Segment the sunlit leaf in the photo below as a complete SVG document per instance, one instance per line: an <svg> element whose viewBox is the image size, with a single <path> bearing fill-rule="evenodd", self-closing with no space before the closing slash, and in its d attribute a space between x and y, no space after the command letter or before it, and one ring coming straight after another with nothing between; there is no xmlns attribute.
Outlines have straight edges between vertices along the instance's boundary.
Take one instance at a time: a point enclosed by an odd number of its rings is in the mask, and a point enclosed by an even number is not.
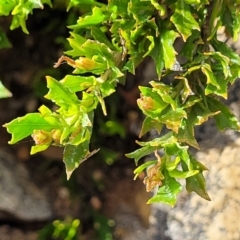
<svg viewBox="0 0 240 240"><path fill-rule="evenodd" d="M134 175L135 173L134 180L136 180L136 179L141 172L142 172L148 167L157 163L157 160L153 160L151 161L147 161L146 163L142 164L134 170Z"/></svg>
<svg viewBox="0 0 240 240"><path fill-rule="evenodd" d="M177 1L175 4L175 11L174 13L170 19L173 23L177 29L178 31L182 36L184 41L186 41L187 40L189 36L191 36L193 30L199 30L200 32L200 28L197 22L194 18L191 12L191 10L188 4L185 3L185 0L177 0Z"/></svg>
<svg viewBox="0 0 240 240"><path fill-rule="evenodd" d="M12 134L12 139L8 143L13 144L23 139L32 134L34 130L43 130L50 131L55 128L59 128L59 125L55 126L51 125L38 113L30 113L22 117L20 117L15 119L10 122L3 125L5 127L6 127L8 132Z"/></svg>
<svg viewBox="0 0 240 240"><path fill-rule="evenodd" d="M102 23L106 20L107 20L108 17L105 12L104 14L102 9L96 6L92 8L92 13L91 15L87 15L83 17L80 17L76 25L69 26L69 28L74 29L78 29L86 27L95 26Z"/></svg>
<svg viewBox="0 0 240 240"><path fill-rule="evenodd" d="M77 96L66 87L62 84L53 78L48 76L47 77L47 83L49 90L48 94L44 96L46 97L44 98L50 99L58 105L60 105L59 106L68 104L69 105L79 102Z"/></svg>

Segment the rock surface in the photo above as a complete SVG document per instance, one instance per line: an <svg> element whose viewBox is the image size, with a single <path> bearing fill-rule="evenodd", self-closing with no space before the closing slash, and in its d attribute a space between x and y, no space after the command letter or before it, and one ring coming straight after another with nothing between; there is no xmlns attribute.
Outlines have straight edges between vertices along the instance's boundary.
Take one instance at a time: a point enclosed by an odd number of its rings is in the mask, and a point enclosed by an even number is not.
<svg viewBox="0 0 240 240"><path fill-rule="evenodd" d="M51 207L48 202L45 195L42 192L32 181L28 174L27 170L21 163L16 160L9 154L4 151L0 150L0 215L0 219L4 220L8 219L10 220L33 221L41 221L50 219L52 216L52 212Z"/></svg>
<svg viewBox="0 0 240 240"><path fill-rule="evenodd" d="M199 196L193 193L189 195L189 194L185 192L180 195L176 207L171 209L159 204L153 206L154 219L155 223L151 224L154 229L158 229L157 226L162 226L162 216L164 215L166 220L165 227L161 232L155 232L152 237L153 240L180 240L178 239L191 240L195 239L202 240L217 240L221 239L228 240L240 240L240 180L240 137L235 142L226 146L222 149L214 148L207 149L198 153L197 156L200 161L209 167L209 171L206 175L207 186L208 192L211 198L210 202L200 198ZM160 237L164 231L164 236Z"/></svg>

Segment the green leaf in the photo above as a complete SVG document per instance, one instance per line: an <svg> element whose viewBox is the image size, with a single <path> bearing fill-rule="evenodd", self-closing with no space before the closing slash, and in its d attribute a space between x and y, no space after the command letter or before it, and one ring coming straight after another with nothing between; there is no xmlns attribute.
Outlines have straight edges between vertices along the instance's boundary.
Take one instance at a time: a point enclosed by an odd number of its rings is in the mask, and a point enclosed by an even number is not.
<svg viewBox="0 0 240 240"><path fill-rule="evenodd" d="M67 177L68 181L70 179L71 175L75 169L79 166L81 162L83 162L85 157L87 156L89 152L88 150L89 146L89 142L87 141L85 141L85 142L77 146L68 144L68 145L65 146L64 151L63 160L65 164Z"/></svg>
<svg viewBox="0 0 240 240"><path fill-rule="evenodd" d="M46 77L47 81L47 85L49 89L49 91L47 95L45 95L45 98L49 99L54 102L59 106L63 105L69 105L73 104L80 103L80 102L75 94L76 93L71 92L69 89L59 82L53 78L49 76Z"/></svg>
<svg viewBox="0 0 240 240"><path fill-rule="evenodd" d="M197 49L198 45L203 44L203 40L201 39L200 32L196 30L193 30L191 36L188 37L185 44L184 44L182 49L180 53L180 55L185 57L188 58L189 61L193 61L194 55Z"/></svg>
<svg viewBox="0 0 240 240"><path fill-rule="evenodd" d="M231 75L230 68L229 70L230 59L224 55L220 52L205 52L207 53L203 53L205 54L203 55L210 56L214 59L220 62L222 66L223 71L225 78L226 78Z"/></svg>
<svg viewBox="0 0 240 240"><path fill-rule="evenodd" d="M215 108L216 110L217 111L213 111L213 108L209 108L204 106L202 102L197 102L192 108L190 113L189 114L188 120L189 120L191 124L196 125L200 125L205 122L210 118L208 117L212 117L220 113L220 110Z"/></svg>
<svg viewBox="0 0 240 240"><path fill-rule="evenodd" d="M154 61L156 65L156 71L159 79L161 78L163 67L164 69L164 61L163 54L163 50L161 46L162 44L160 36L156 36L158 37L155 37L155 45L151 53L150 54L150 55Z"/></svg>
<svg viewBox="0 0 240 240"><path fill-rule="evenodd" d="M0 98L5 98L13 96L12 95L12 93L7 90L4 86L0 80Z"/></svg>
<svg viewBox="0 0 240 240"><path fill-rule="evenodd" d="M199 146L194 136L194 122L193 122L189 119L184 119L182 122L182 123L176 136L180 142L182 142L186 143L191 146L196 148L199 149Z"/></svg>
<svg viewBox="0 0 240 240"><path fill-rule="evenodd" d="M164 16L166 14L167 10L166 6L163 4L162 5L158 3L160 2L156 0L150 0L151 4L158 10L159 10L159 12L160 16Z"/></svg>
<svg viewBox="0 0 240 240"><path fill-rule="evenodd" d="M59 125L55 126L50 124L38 113L29 113L31 114L27 114L23 117L20 117L10 122L3 125L3 126L7 128L7 130L11 135L12 133L12 138L9 142L9 144L13 144L25 138L33 133L33 130L42 130L51 131L52 129L56 129L60 126Z"/></svg>
<svg viewBox="0 0 240 240"><path fill-rule="evenodd" d="M239 67L240 65L240 59L239 55L235 52L226 44L222 42L215 39L211 39L213 40L211 42L215 50L220 52L224 54L224 55L230 59L230 64L232 64L233 63L238 65Z"/></svg>
<svg viewBox="0 0 240 240"><path fill-rule="evenodd" d="M226 99L227 99L228 95L227 91L228 87L228 79L225 79L223 73L218 71L218 72L215 73L215 76L218 82L218 87L215 86L209 83L205 89L205 93L206 95L213 94L220 96Z"/></svg>
<svg viewBox="0 0 240 240"><path fill-rule="evenodd" d="M135 164L138 165L138 163L139 159L140 159L145 156L153 152L157 149L159 148L155 146L146 146L144 147L143 147L139 149L138 149L131 153L125 154L128 158L134 158L135 160Z"/></svg>
<svg viewBox="0 0 240 240"><path fill-rule="evenodd" d="M182 191L182 187L180 183L175 180L175 178L172 178L166 171L162 174L164 174L165 178L163 181L163 186L161 186L158 190L157 194L148 200L147 204L156 203L164 203L173 206L176 204L177 198L178 193Z"/></svg>
<svg viewBox="0 0 240 240"><path fill-rule="evenodd" d="M139 107L143 112L146 115L152 118L156 118L160 116L160 114L168 105L168 103L164 102L160 95L152 89L147 87L139 87L140 90L142 94L141 98L137 100L137 103Z"/></svg>
<svg viewBox="0 0 240 240"><path fill-rule="evenodd" d="M188 192L192 192L192 191L196 192L199 196L209 201L211 201L206 189L206 184L205 179L202 173L202 171L206 170L208 169L194 158L195 157L190 156L193 169L199 170L199 173L191 177L187 178L186 179L186 188ZM183 161L182 163L182 167L185 172L187 169L187 167Z"/></svg>
<svg viewBox="0 0 240 240"><path fill-rule="evenodd" d="M98 27L91 27L91 35L93 36L95 40L100 42L104 44L108 47L113 50L116 50L114 46L112 44L108 39L103 31Z"/></svg>
<svg viewBox="0 0 240 240"><path fill-rule="evenodd" d="M157 134L160 134L163 127L163 124L156 120L149 117L146 117L143 122L142 127L140 132L139 137L140 138L146 133L151 130L154 129L159 133Z"/></svg>
<svg viewBox="0 0 240 240"><path fill-rule="evenodd" d="M187 178L186 179L186 188L188 192L192 192L193 191L197 193L200 196L205 199L209 201L211 201L211 200L207 192L206 188L206 184L205 179L202 173L200 172L195 175L191 177Z"/></svg>
<svg viewBox="0 0 240 240"><path fill-rule="evenodd" d="M45 151L51 144L51 142L47 144L45 144L33 146L31 148L30 154L32 155L42 151Z"/></svg>
<svg viewBox="0 0 240 240"><path fill-rule="evenodd" d="M15 0L12 1L12 0L8 1L1 2L0 9L0 16L2 16L2 15L6 16L10 15L10 13L17 4L17 1Z"/></svg>
<svg viewBox="0 0 240 240"><path fill-rule="evenodd" d="M151 18L154 11L155 10L153 6L150 4L143 1L135 0L130 0L127 11L133 14L133 18L137 21L138 25L140 23L142 23L150 19Z"/></svg>
<svg viewBox="0 0 240 240"><path fill-rule="evenodd" d="M208 64L204 63L201 68L202 72L206 75L207 79L207 84L211 84L217 88L218 89L220 88L219 83L218 83L216 78L213 72L212 71L211 66Z"/></svg>
<svg viewBox="0 0 240 240"><path fill-rule="evenodd" d="M72 48L72 50L69 50L64 53L73 57L75 57L84 56L85 52L83 48L82 50L82 44L83 44L88 40L78 34L71 32L70 33L71 37L67 39L69 43Z"/></svg>
<svg viewBox="0 0 240 240"><path fill-rule="evenodd" d="M197 22L194 18L191 11L190 7L185 2L185 0L177 0L177 1L175 4L175 11L171 17L170 20L175 26L178 31L182 36L183 39L186 43L186 41L190 35L191 37L193 29L200 31L200 28Z"/></svg>
<svg viewBox="0 0 240 240"><path fill-rule="evenodd" d="M130 0L111 0L109 5L109 9L115 9L115 11L114 11L116 15L120 15L122 17L128 16L129 13L128 13L127 9L129 1Z"/></svg>
<svg viewBox="0 0 240 240"><path fill-rule="evenodd" d="M153 87L153 92L157 92L161 97L163 101L171 105L172 109L175 110L176 110L177 104L175 100L173 99L171 95L175 95L173 93L173 88L165 84L153 81L150 82L150 83Z"/></svg>
<svg viewBox="0 0 240 240"><path fill-rule="evenodd" d="M96 78L93 76L81 76L71 75L67 75L59 82L65 87L66 87L73 93L77 92L82 91L91 87L96 84Z"/></svg>
<svg viewBox="0 0 240 240"><path fill-rule="evenodd" d="M165 166L168 171L172 171L177 168L177 167L181 160L182 159L178 156L173 160L171 160L171 156L166 156L165 159L166 159Z"/></svg>
<svg viewBox="0 0 240 240"><path fill-rule="evenodd" d="M182 171L175 169L171 171L169 171L169 175L174 178L181 178L185 179L195 175L199 173L199 171L198 170Z"/></svg>
<svg viewBox="0 0 240 240"><path fill-rule="evenodd" d="M92 13L91 15L87 15L84 17L80 17L76 25L69 26L69 28L77 30L76 29L86 28L87 27L99 25L101 24L109 18L109 17L107 13L108 12L104 12L103 9L96 6L92 8Z"/></svg>
<svg viewBox="0 0 240 240"><path fill-rule="evenodd" d="M155 138L154 140L147 142L143 142L135 141L143 148L138 149L135 151L131 153L125 154L126 156L130 158L134 158L135 160L136 165L138 165L138 163L139 159L153 152L158 149L162 148L163 145L175 143L178 140L173 136L172 132L170 132L166 134L159 138Z"/></svg>
<svg viewBox="0 0 240 240"><path fill-rule="evenodd" d="M142 164L134 170L134 175L135 173L134 180L136 180L136 179L139 175L141 172L142 172L148 167L152 165L155 165L157 162L157 160L154 160L150 161L145 162L147 163Z"/></svg>
<svg viewBox="0 0 240 240"><path fill-rule="evenodd" d="M211 111L219 111L219 114L215 116L214 117L216 121L217 126L220 130L224 130L228 128L239 131L240 129L240 124L238 120L234 114L230 111L230 109L220 102L220 101L210 97L207 97L207 102L209 107Z"/></svg>
<svg viewBox="0 0 240 240"><path fill-rule="evenodd" d="M160 37L161 39L161 46L158 46L162 48L164 62L165 64L165 68L168 69L173 69L173 67L176 61L176 55L177 53L174 48L173 45L177 37L179 37L179 34L176 32L172 30L170 30L164 29L161 33Z"/></svg>
<svg viewBox="0 0 240 240"><path fill-rule="evenodd" d="M186 113L183 109L179 108L178 107L175 111L169 108L168 108L165 114L164 114L159 117L159 121L160 121L165 124L168 129L170 129L175 132L178 133L179 129L184 118L187 118L187 114Z"/></svg>

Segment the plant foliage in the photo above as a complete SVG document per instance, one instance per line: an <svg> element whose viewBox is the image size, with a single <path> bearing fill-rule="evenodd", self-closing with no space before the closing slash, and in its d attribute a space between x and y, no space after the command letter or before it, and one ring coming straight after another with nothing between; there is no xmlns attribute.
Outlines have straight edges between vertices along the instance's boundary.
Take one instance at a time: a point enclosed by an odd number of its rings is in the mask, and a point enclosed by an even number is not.
<svg viewBox="0 0 240 240"><path fill-rule="evenodd" d="M31 154L47 149L51 144L64 147L64 153L63 160L66 166L67 178L69 179L73 171L86 159L99 150L94 150L90 153L89 146L93 125L94 111L100 103L104 115L108 114L104 99L115 91L117 84L124 84L126 72L134 73L139 64L147 58L152 58L155 62L158 79L154 79L146 86L139 86L141 94L137 104L145 116L140 133L140 137L154 128L159 133L156 138L147 142L137 142L140 148L133 152L125 155L134 159L137 166L140 159L155 152L155 159L137 167L135 171L136 177L147 168L147 176L144 181L147 191L152 191L156 186L158 191L147 203L160 202L174 205L178 194L182 189L179 179L186 179L186 188L189 192L194 191L203 198L210 200L207 192L203 171L207 169L190 154L189 146L199 148L194 135L194 127L205 122L211 117L215 118L217 127L221 130L229 129L240 130L240 124L238 120L228 108L220 102L222 98L226 99L229 84L233 84L240 75L240 57L229 47L218 39L218 31L221 27L227 36L237 40L240 28L240 1L216 0L167 0L163 1L149 0L109 0L107 5L94 0L71 0L67 9L78 8L82 13L75 24L70 26L70 35L68 39L71 49L66 52L53 67L59 67L64 62L72 67L74 71L59 81L47 75L47 84L49 91L45 97L57 105L58 109L54 111L43 105L39 109L39 113L30 113L23 117L18 118L4 125L12 136L11 145L30 135L33 137L36 145L32 147ZM51 6L50 1L16 1L4 1L0 8L0 15L14 15L11 29L21 26L24 32L28 32L25 25L25 20L34 8L42 8L42 4L46 3ZM175 48L176 42L181 42L182 48L178 52Z"/></svg>

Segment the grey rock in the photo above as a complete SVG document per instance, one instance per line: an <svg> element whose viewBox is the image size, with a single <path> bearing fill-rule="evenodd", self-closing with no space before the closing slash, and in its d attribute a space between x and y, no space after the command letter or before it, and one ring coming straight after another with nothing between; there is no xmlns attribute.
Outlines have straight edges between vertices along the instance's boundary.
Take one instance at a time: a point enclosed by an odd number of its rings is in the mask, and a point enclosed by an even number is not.
<svg viewBox="0 0 240 240"><path fill-rule="evenodd" d="M50 219L52 216L52 212L51 207L47 200L45 195L41 191L32 181L24 165L17 161L13 159L11 155L0 149L0 219L11 219L26 221L40 221Z"/></svg>

